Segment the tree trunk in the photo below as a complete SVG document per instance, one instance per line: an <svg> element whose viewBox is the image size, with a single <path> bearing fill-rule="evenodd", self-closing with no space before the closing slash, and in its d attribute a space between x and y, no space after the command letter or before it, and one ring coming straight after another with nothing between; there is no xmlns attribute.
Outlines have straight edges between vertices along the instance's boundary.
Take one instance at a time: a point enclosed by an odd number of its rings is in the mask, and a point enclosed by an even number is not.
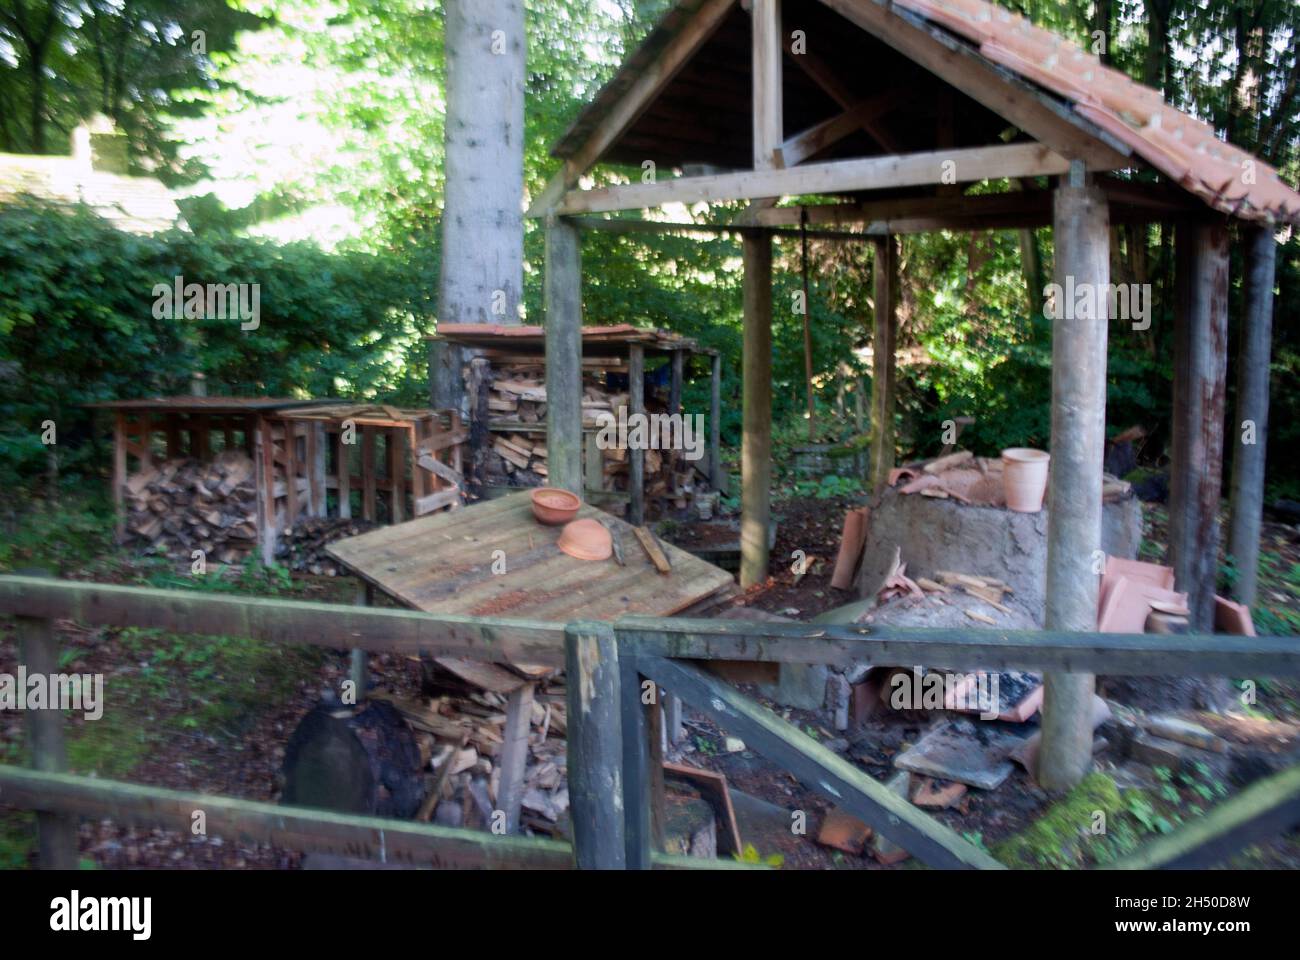
<svg viewBox="0 0 1300 960"><path fill-rule="evenodd" d="M448 0L446 14L447 107L445 125L445 172L441 277L438 317L442 322L521 323L523 239L522 217L525 35L522 0Z"/></svg>

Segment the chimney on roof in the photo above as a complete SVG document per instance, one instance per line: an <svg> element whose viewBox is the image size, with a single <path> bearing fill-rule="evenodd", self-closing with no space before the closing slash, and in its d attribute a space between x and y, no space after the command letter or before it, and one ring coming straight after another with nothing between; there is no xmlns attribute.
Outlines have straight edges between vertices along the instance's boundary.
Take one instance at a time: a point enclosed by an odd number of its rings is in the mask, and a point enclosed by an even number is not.
<svg viewBox="0 0 1300 960"><path fill-rule="evenodd" d="M74 128L72 139L73 158L88 172L92 170L126 175L129 171L128 137L118 131L110 119L98 114Z"/></svg>

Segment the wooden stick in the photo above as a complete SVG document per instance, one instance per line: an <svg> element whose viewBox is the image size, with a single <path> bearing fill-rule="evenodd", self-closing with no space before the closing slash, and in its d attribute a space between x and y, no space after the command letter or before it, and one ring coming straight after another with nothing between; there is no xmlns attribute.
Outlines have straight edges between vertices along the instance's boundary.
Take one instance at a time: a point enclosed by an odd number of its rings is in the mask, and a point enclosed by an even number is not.
<svg viewBox="0 0 1300 960"><path fill-rule="evenodd" d="M671 563L653 536L644 526L634 526L633 531L645 550L651 561L661 575L667 575L671 573Z"/></svg>

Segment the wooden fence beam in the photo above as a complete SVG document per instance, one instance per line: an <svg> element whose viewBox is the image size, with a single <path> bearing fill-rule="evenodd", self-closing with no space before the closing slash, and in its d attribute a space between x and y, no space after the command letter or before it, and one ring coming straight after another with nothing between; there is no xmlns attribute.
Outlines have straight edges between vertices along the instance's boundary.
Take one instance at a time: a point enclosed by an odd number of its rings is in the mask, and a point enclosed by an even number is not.
<svg viewBox="0 0 1300 960"><path fill-rule="evenodd" d="M787 771L929 865L948 868L1004 869L1003 865L841 757L726 683L694 666L660 658L644 658L638 661L642 673L662 684Z"/></svg>
<svg viewBox="0 0 1300 960"><path fill-rule="evenodd" d="M868 486L873 496L880 493L888 483L888 477L895 464L895 418L898 278L896 238L884 237L874 243L873 273L874 287L873 342L873 368L871 398L871 435Z"/></svg>
<svg viewBox="0 0 1300 960"><path fill-rule="evenodd" d="M581 622L568 625L565 631L567 710L567 769L576 865L582 869L625 869L627 862L624 789L623 782L623 739L620 700L621 678L617 642L612 626L602 622Z"/></svg>
<svg viewBox="0 0 1300 960"><path fill-rule="evenodd" d="M645 479L644 471L645 451L639 447L634 447L628 451L630 505L627 520L636 527L644 523ZM629 345L628 375L629 379L629 416L638 420L645 413L644 388L644 351L642 345L633 343Z"/></svg>
<svg viewBox="0 0 1300 960"><path fill-rule="evenodd" d="M547 413L546 417L548 484L568 490L585 499L582 480L582 361L581 240L579 232L568 220L550 215L546 221L544 294Z"/></svg>
<svg viewBox="0 0 1300 960"><path fill-rule="evenodd" d="M740 586L745 589L766 580L769 554L768 531L770 518L772 366L772 242L770 237L746 235L743 241L744 274L743 279L742 444L742 496Z"/></svg>
<svg viewBox="0 0 1300 960"><path fill-rule="evenodd" d="M651 812L653 783L650 711L658 709L658 691L651 681L645 681L654 693L649 704L645 703L643 680L634 657L620 655L619 662L621 691L620 698L622 729L622 771L626 856L626 868L636 870L649 869L655 845Z"/></svg>

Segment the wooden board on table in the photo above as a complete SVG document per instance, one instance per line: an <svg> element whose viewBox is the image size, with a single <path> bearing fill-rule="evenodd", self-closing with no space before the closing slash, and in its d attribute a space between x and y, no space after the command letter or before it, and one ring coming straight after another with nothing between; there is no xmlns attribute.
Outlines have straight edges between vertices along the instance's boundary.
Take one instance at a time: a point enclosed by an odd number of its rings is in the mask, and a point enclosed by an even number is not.
<svg viewBox="0 0 1300 960"><path fill-rule="evenodd" d="M430 515L333 543L327 552L351 571L410 607L424 611L478 616L523 617L564 622L580 619L610 620L627 615L670 616L734 582L731 574L667 543L661 544L671 563L672 573L660 576L643 550L625 550L626 567L613 560L581 561L563 554L556 545L561 528L541 525L532 515L528 489L502 497L470 505L456 512ZM604 520L629 543L634 542L631 525L584 503L577 515Z"/></svg>

